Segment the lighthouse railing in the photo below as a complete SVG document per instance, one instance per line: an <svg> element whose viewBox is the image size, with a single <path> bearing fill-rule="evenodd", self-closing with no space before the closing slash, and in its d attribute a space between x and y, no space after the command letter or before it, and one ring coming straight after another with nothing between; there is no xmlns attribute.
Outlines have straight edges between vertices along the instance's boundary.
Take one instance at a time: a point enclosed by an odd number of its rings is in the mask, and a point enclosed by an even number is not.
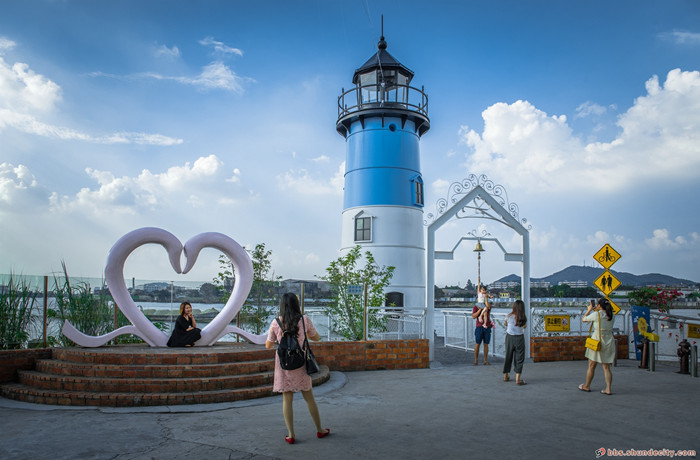
<svg viewBox="0 0 700 460"><path fill-rule="evenodd" d="M406 85L393 85L388 88L380 83L379 84L358 86L347 91L343 90L342 94L338 97L338 117L339 119L356 112L367 109L384 108L389 108L393 107L417 112L428 118L428 97L423 90Z"/></svg>

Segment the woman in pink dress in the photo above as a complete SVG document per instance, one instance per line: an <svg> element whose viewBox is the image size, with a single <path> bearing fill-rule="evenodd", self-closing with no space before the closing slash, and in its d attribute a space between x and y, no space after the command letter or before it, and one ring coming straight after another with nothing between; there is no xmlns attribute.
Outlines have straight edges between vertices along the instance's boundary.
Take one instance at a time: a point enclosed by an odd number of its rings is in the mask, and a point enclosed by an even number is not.
<svg viewBox="0 0 700 460"><path fill-rule="evenodd" d="M288 433L284 440L290 444L294 444L295 438L293 415L293 400L294 392L301 391L317 430L317 437L322 438L330 434L330 429L322 428L319 411L313 394L311 377L307 375L305 366L292 370L283 370L280 364L279 356L275 353L275 366L273 386L273 391L283 393L283 414ZM266 348L270 349L281 340L284 330L290 330L296 333L300 347L304 345L303 329L305 327L308 340L319 341L320 336L309 318L301 314L298 297L293 293L285 293L282 297L280 304L280 314L279 319L282 325L282 330L276 320L272 321L266 342Z"/></svg>

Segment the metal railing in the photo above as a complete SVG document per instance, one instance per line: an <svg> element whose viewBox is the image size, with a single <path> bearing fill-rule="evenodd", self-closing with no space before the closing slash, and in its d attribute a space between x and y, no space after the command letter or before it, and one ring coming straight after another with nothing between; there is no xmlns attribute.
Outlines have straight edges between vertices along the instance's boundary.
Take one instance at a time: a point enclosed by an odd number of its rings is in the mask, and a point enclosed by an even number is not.
<svg viewBox="0 0 700 460"><path fill-rule="evenodd" d="M424 338L425 310L403 310L379 308L370 308L370 322L367 328L367 340L379 340L412 339ZM327 314L322 308L307 308L304 313L310 317L323 340L332 341L341 341L349 340L335 332L334 324L337 319L332 315Z"/></svg>
<svg viewBox="0 0 700 460"><path fill-rule="evenodd" d="M400 109L412 110L421 114L427 118L428 116L428 97L425 93L423 88L419 89L406 85L393 85L389 89L385 88L383 84L379 83L375 85L365 85L353 88L347 91L343 90L342 94L338 97L338 120L348 115L361 110L375 108L389 108L393 106Z"/></svg>
<svg viewBox="0 0 700 460"><path fill-rule="evenodd" d="M586 310L574 309L552 308L536 308L531 310L531 336L535 337L548 336L578 336L589 334L590 323L584 323L581 319ZM626 334L631 336L631 316L629 310L625 310L614 316L613 330L615 334ZM549 315L563 315L569 317L569 331L546 331L545 322L545 318Z"/></svg>
<svg viewBox="0 0 700 460"><path fill-rule="evenodd" d="M476 343L474 335L475 329L475 319L472 318L471 310L467 311L463 310L442 310L443 318L444 346L459 349L466 351L473 351ZM490 343L489 354L500 357L505 357L505 318L508 313L504 313L491 311L491 319L494 323Z"/></svg>

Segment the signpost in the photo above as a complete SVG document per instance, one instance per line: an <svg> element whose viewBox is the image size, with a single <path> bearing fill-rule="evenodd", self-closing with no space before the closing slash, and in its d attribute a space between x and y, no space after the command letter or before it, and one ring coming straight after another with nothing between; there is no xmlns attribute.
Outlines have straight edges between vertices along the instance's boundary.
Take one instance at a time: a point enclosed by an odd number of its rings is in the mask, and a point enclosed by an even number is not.
<svg viewBox="0 0 700 460"><path fill-rule="evenodd" d="M608 298L610 294L622 284L610 271L609 268L620 259L621 255L608 244L606 244L592 257L606 269L594 282L595 286L603 293L610 302L613 309L613 313L616 314L620 311L620 308Z"/></svg>

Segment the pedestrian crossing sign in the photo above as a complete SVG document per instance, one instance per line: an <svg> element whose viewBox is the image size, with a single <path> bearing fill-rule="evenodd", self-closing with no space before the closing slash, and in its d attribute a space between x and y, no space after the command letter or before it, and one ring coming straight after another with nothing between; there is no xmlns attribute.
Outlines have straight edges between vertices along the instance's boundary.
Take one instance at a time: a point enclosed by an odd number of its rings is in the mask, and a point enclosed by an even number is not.
<svg viewBox="0 0 700 460"><path fill-rule="evenodd" d="M621 283L610 271L606 269L594 282L595 286L602 292L607 296L621 285Z"/></svg>

